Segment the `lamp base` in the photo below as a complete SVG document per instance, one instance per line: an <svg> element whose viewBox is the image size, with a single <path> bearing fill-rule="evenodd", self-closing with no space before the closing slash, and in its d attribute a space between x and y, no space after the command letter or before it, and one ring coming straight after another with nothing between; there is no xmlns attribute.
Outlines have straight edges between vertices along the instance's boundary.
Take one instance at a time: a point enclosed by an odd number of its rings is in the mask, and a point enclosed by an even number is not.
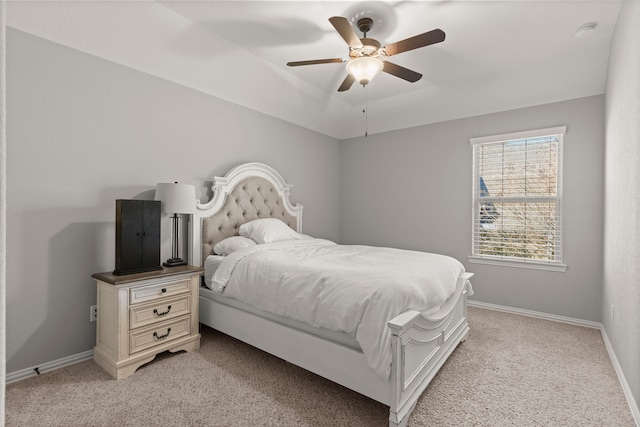
<svg viewBox="0 0 640 427"><path fill-rule="evenodd" d="M186 264L188 263L180 258L170 258L172 259L168 259L165 263L164 261L163 266L168 267L172 267L184 265L188 265Z"/></svg>

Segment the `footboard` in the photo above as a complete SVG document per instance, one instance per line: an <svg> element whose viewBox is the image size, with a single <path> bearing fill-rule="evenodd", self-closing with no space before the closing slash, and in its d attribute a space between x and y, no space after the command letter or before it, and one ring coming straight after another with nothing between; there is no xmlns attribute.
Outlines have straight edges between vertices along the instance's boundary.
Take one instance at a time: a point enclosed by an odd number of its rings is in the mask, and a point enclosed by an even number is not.
<svg viewBox="0 0 640 427"><path fill-rule="evenodd" d="M470 286L469 280L474 274L465 272L458 278L457 289L458 298L453 298L448 301L435 313L427 317L416 311L408 311L394 318L388 323L392 336L392 347L393 355L391 373L390 426L398 426L405 425L419 397L449 356L460 342L464 340L469 330L466 318L466 301Z"/></svg>

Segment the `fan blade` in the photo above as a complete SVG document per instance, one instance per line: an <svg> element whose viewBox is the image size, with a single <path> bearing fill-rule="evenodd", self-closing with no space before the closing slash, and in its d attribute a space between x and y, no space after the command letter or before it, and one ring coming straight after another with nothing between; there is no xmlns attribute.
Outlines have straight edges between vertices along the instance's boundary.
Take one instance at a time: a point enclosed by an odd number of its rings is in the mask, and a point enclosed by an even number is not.
<svg viewBox="0 0 640 427"><path fill-rule="evenodd" d="M355 32L351 25L347 19L343 17L336 16L329 18L329 20L336 30L342 37L351 48L362 48L363 46L359 38Z"/></svg>
<svg viewBox="0 0 640 427"><path fill-rule="evenodd" d="M445 34L441 29L437 29L394 43L384 47L384 49L387 56L391 56L400 53L430 45L441 42L445 40Z"/></svg>
<svg viewBox="0 0 640 427"><path fill-rule="evenodd" d="M355 78L350 74L349 73L342 83L338 90L340 92L348 90L352 86L355 81Z"/></svg>
<svg viewBox="0 0 640 427"><path fill-rule="evenodd" d="M332 59L326 59L312 60L300 61L288 62L287 65L290 66L294 66L313 65L317 64L334 63L340 63L347 62L343 59L339 58L334 58Z"/></svg>
<svg viewBox="0 0 640 427"><path fill-rule="evenodd" d="M422 76L422 74L416 72L387 61L383 61L383 71L410 82L415 82L419 80Z"/></svg>

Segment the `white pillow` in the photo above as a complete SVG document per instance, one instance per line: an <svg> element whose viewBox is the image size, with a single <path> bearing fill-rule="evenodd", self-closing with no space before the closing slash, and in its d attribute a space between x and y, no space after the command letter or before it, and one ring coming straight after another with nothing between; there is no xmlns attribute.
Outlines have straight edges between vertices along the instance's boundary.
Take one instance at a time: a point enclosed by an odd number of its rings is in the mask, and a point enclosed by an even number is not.
<svg viewBox="0 0 640 427"><path fill-rule="evenodd" d="M254 246L258 243L246 237L238 236L232 236L221 241L217 243L214 247L214 253L218 255L227 256L232 253L236 251L247 247Z"/></svg>
<svg viewBox="0 0 640 427"><path fill-rule="evenodd" d="M251 239L259 244L276 242L280 241L301 239L303 237L280 220L275 218L266 218L250 221L240 226L239 231L240 235Z"/></svg>

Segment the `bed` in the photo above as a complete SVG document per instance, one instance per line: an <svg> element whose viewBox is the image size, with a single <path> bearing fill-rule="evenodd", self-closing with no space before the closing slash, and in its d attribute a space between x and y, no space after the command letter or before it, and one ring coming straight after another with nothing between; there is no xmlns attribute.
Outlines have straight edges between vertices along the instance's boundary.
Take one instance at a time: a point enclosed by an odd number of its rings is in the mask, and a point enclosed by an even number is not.
<svg viewBox="0 0 640 427"><path fill-rule="evenodd" d="M322 322L308 322L302 313L299 318L282 316L280 312L254 303L269 299L262 296L251 298L253 292L282 292L261 284L238 291L260 268L275 268L272 261L288 254L321 254L321 261L309 261L310 265L318 265L324 268L347 251L384 257L391 255L398 260L398 254L412 251L337 245L331 242L302 235L302 206L289 201L290 188L277 171L262 163L246 163L233 168L223 177L213 177L213 196L207 204L198 202L196 212L189 222L190 264L205 266L205 275L200 292L200 322L204 324L382 403L390 407L389 426L404 426L419 397L459 343L466 339L469 329L466 317L467 296L472 292L469 280L473 274L454 267L458 261L439 255L412 252L413 257L432 257L426 260L435 267L442 259L442 273L434 273L447 289L447 293L435 292L441 299L427 309L401 309L400 313L385 309L385 299L376 299L375 309L357 307L352 312L365 313L360 317L375 320L360 323L355 329L327 326ZM224 258L214 255L214 248L236 239L240 232L255 231L252 224L275 223L286 225L296 236L295 241L273 242L242 248ZM302 275L292 264L291 271L286 272L287 278L296 273L294 284L317 279L330 290L334 279L340 285L346 280L337 273L335 279L322 275ZM400 287L413 280L422 280L410 274L411 264L407 264L408 272L404 275L394 272ZM323 310L335 313L343 308L329 306ZM396 302L388 302L395 309L411 305L400 305ZM359 281L366 282L370 279L364 274ZM337 304L335 296L326 300ZM322 311L320 304L311 311ZM242 270L246 276L240 276L236 270ZM318 305L324 301L318 296ZM305 255L301 265L307 263Z"/></svg>

